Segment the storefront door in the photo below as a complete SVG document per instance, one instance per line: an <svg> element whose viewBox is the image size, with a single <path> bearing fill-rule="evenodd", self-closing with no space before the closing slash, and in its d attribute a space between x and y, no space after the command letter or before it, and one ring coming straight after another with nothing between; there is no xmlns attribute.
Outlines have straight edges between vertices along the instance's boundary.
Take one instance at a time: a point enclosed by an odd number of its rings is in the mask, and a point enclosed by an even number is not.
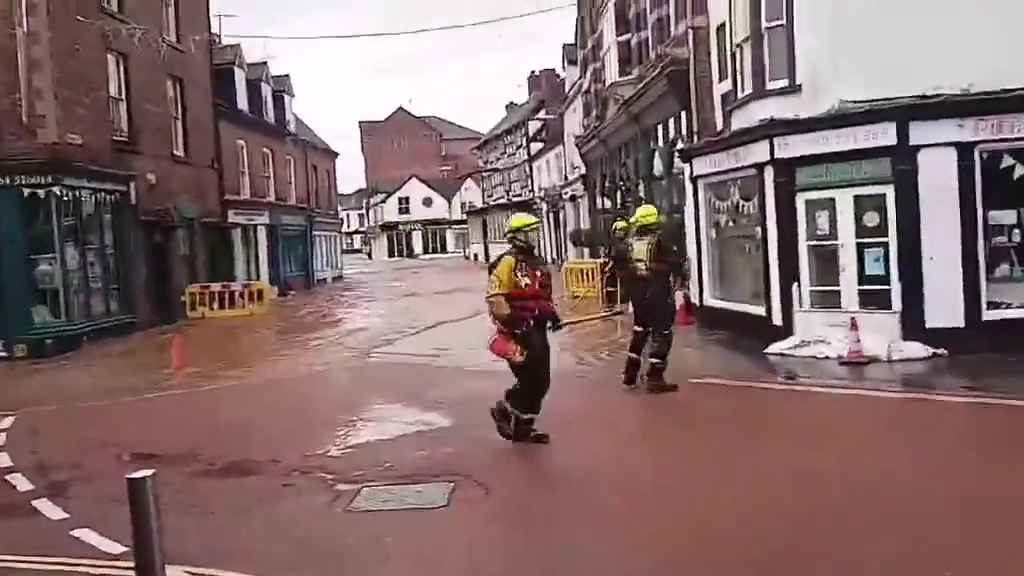
<svg viewBox="0 0 1024 576"><path fill-rule="evenodd" d="M893 185L883 185L799 193L797 202L800 250L800 266L803 308L818 311L899 311L901 307L900 288L898 273L895 195Z"/></svg>

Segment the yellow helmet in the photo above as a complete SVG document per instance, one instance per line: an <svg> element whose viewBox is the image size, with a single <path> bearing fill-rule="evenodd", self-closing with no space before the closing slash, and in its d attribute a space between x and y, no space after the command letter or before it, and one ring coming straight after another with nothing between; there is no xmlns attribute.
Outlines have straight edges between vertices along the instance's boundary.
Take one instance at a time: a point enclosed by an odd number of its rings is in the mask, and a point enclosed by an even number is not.
<svg viewBox="0 0 1024 576"><path fill-rule="evenodd" d="M625 220L620 218L614 221L612 225L612 231L618 233L627 231L629 228L629 223Z"/></svg>
<svg viewBox="0 0 1024 576"><path fill-rule="evenodd" d="M652 204L644 204L637 208L637 209L630 222L633 227L640 228L658 225L660 222L660 216L657 207Z"/></svg>
<svg viewBox="0 0 1024 576"><path fill-rule="evenodd" d="M510 217L506 225L506 235L510 235L519 232L528 232L539 229L541 223L540 219L533 215L528 213L513 213Z"/></svg>

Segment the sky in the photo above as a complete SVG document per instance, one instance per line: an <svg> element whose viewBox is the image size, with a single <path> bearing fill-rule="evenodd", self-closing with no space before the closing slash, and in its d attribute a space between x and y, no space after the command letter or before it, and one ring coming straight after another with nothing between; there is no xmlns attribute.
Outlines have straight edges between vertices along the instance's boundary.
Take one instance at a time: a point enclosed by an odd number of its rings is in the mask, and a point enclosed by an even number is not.
<svg viewBox="0 0 1024 576"><path fill-rule="evenodd" d="M299 41L271 40L241 40L248 61L268 60L273 74L291 74L296 94L295 111L338 151L338 190L344 194L365 185L358 124L360 120L382 120L401 105L417 115L437 115L484 133L501 119L507 102L527 99L526 81L530 71L551 68L561 70L561 45L574 41L575 9L570 8L525 19L469 29L395 38ZM230 34L308 35L383 32L463 23L528 12L570 3L562 0L211 0L211 12L238 15L222 20L225 42L236 42Z"/></svg>

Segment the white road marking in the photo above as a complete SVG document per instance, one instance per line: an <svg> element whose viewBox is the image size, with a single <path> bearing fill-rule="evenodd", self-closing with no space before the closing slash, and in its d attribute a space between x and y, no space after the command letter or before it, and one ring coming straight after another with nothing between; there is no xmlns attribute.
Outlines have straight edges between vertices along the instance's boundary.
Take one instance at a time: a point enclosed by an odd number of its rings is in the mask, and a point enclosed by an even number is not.
<svg viewBox="0 0 1024 576"><path fill-rule="evenodd" d="M7 440L7 433L5 432L0 432L0 447L2 447L6 446Z"/></svg>
<svg viewBox="0 0 1024 576"><path fill-rule="evenodd" d="M0 469L4 469L11 468L14 466L13 462L7 452L0 452Z"/></svg>
<svg viewBox="0 0 1024 576"><path fill-rule="evenodd" d="M46 498L40 498L31 501L31 505L37 509L42 514L50 520L59 521L69 519L70 515L66 513L63 509L53 503L53 502Z"/></svg>
<svg viewBox="0 0 1024 576"><path fill-rule="evenodd" d="M48 572L75 573L89 574L97 576L134 576L134 570L130 569L122 569L93 566L80 566L33 563L0 562L0 568L7 568ZM173 573L168 572L169 576Z"/></svg>
<svg viewBox="0 0 1024 576"><path fill-rule="evenodd" d="M16 417L12 415L6 416L0 419L0 431L5 431L10 429L13 425L16 419Z"/></svg>
<svg viewBox="0 0 1024 576"><path fill-rule="evenodd" d="M23 475L19 473L12 473L5 476L5 480L13 486L17 491L22 493L31 491L35 489L35 486Z"/></svg>
<svg viewBox="0 0 1024 576"><path fill-rule="evenodd" d="M123 554L129 551L130 549L119 543L104 536L89 528L79 528L69 532L70 535L108 554L116 556Z"/></svg>
<svg viewBox="0 0 1024 576"><path fill-rule="evenodd" d="M717 385L783 391L820 393L838 395L901 399L924 400L955 403L1007 406L1024 407L1024 400L974 396L964 396L936 393L901 392L844 387L794 383L790 384L710 378L700 378L690 380L694 384Z"/></svg>
<svg viewBox="0 0 1024 576"><path fill-rule="evenodd" d="M115 574L133 574L133 563L129 561L83 559L36 557L0 555L0 567L10 567L32 569L47 571L73 571L97 574L103 574L103 572L95 572L95 570L111 569L122 569ZM167 566L169 576L248 576L244 574L235 572L182 566ZM37 568L29 568L29 565L38 566Z"/></svg>

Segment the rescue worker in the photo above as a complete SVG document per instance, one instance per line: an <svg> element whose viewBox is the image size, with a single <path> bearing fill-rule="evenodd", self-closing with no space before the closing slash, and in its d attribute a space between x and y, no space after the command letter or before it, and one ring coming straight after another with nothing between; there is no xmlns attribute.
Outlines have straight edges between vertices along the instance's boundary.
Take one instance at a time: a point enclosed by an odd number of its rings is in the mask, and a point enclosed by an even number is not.
<svg viewBox="0 0 1024 576"><path fill-rule="evenodd" d="M630 224L623 218L617 218L612 225L612 233L607 255L608 264L605 270L606 304L607 308L613 308L626 302L624 296L628 295L629 271L629 261L628 238L630 231Z"/></svg>
<svg viewBox="0 0 1024 576"><path fill-rule="evenodd" d="M655 393L672 392L678 390L678 385L666 382L664 375L667 368L667 359L673 342L673 326L675 315L675 286L681 285L683 272L681 259L672 245L662 237L660 215L655 205L645 204L637 209L631 221L632 234L629 240L630 295L634 316L634 325L622 382L631 390L637 387L644 349L650 340L649 367L645 380L648 392Z"/></svg>
<svg viewBox="0 0 1024 576"><path fill-rule="evenodd" d="M487 297L490 316L500 329L511 335L525 354L525 358L507 360L516 380L514 386L506 391L504 397L490 410L498 431L503 438L514 442L547 443L551 440L547 434L536 430L535 423L550 385L550 352L547 330L558 331L561 327L561 321L553 304L551 278L543 260L536 253L541 222L536 216L526 213L514 213L506 225L506 236L511 248L495 260L489 267L490 276Z"/></svg>

